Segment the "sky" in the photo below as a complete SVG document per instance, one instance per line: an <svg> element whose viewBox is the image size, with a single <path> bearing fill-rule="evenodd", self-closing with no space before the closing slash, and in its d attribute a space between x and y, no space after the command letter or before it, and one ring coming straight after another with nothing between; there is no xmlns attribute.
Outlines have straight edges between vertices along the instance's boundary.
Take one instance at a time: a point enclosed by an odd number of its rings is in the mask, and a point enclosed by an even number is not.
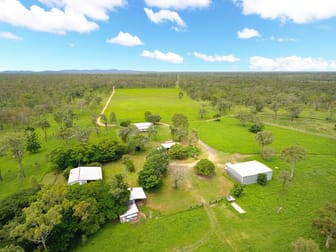
<svg viewBox="0 0 336 252"><path fill-rule="evenodd" d="M336 0L0 0L0 71L23 71L66 70L111 69L145 71L301 71L336 71Z"/></svg>

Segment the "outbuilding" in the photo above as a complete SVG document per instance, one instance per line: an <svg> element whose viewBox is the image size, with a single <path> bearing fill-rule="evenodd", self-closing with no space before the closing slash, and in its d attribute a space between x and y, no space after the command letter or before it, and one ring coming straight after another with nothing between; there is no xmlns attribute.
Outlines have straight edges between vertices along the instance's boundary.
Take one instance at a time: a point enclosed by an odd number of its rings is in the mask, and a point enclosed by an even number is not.
<svg viewBox="0 0 336 252"><path fill-rule="evenodd" d="M264 164L255 160L254 161L250 161L246 162L233 164L229 163L225 163L225 168L228 175L240 183L245 185L257 183L257 181L259 174L264 174L267 176L267 180L271 180L273 171L268 167Z"/></svg>
<svg viewBox="0 0 336 252"><path fill-rule="evenodd" d="M129 202L128 209L125 213L119 216L120 220L121 223L130 222L135 220L138 218L139 212L137 205L138 202L145 200L147 198L144 191L142 187L135 187L131 188L127 188L130 192Z"/></svg>
<svg viewBox="0 0 336 252"><path fill-rule="evenodd" d="M174 145L177 143L173 141L167 141L161 144L161 146L167 151Z"/></svg>
<svg viewBox="0 0 336 252"><path fill-rule="evenodd" d="M149 127L153 125L151 122L143 122L141 123L136 123L132 124L141 132L145 132L148 131Z"/></svg>
<svg viewBox="0 0 336 252"><path fill-rule="evenodd" d="M100 167L76 167L78 168L71 169L69 174L68 183L70 185L78 183L81 184L87 183L91 181L103 180L102 179L102 168Z"/></svg>

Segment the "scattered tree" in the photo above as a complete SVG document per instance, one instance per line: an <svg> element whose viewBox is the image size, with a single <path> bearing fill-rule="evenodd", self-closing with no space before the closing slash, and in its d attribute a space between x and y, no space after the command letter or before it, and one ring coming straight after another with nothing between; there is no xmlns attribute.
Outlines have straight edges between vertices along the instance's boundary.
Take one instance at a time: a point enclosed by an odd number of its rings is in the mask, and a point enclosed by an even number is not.
<svg viewBox="0 0 336 252"><path fill-rule="evenodd" d="M21 178L24 178L25 176L24 168L23 167L22 160L25 148L23 135L19 133L8 133L0 144L0 154L4 155L5 154L9 151L11 152L15 159L19 167L19 174Z"/></svg>
<svg viewBox="0 0 336 252"><path fill-rule="evenodd" d="M298 146L291 146L282 150L281 154L281 158L287 162L291 165L291 171L290 178L292 179L294 175L294 170L297 163L298 162L304 159L305 159L305 151L302 147Z"/></svg>
<svg viewBox="0 0 336 252"><path fill-rule="evenodd" d="M109 116L109 120L111 124L115 124L117 120L116 115L114 112L111 112Z"/></svg>
<svg viewBox="0 0 336 252"><path fill-rule="evenodd" d="M199 115L202 120L206 115L208 112L206 109L206 104L202 103L200 105L199 111Z"/></svg>
<svg viewBox="0 0 336 252"><path fill-rule="evenodd" d="M39 140L34 128L32 127L27 127L24 132L26 143L26 150L30 152L31 153L37 153L41 147Z"/></svg>
<svg viewBox="0 0 336 252"><path fill-rule="evenodd" d="M45 119L43 119L38 122L38 126L43 130L44 134L44 137L46 143L47 141L47 131L50 127L50 124L48 120L44 118Z"/></svg>
<svg viewBox="0 0 336 252"><path fill-rule="evenodd" d="M188 136L188 118L183 114L179 113L175 113L172 118L172 124L170 127L172 137L174 141L180 141Z"/></svg>
<svg viewBox="0 0 336 252"><path fill-rule="evenodd" d="M273 140L272 133L273 132L267 131L260 131L262 132L258 132L255 136L255 139L260 146L261 144L261 152L265 146L271 144Z"/></svg>
<svg viewBox="0 0 336 252"><path fill-rule="evenodd" d="M168 150L168 154L169 158L175 160L173 159L182 160L188 158L188 149L180 144L175 144Z"/></svg>
<svg viewBox="0 0 336 252"><path fill-rule="evenodd" d="M327 204L323 206L317 211L317 215L315 219L313 221L313 225L319 230L321 235L325 237L326 237L325 247L328 249L331 247L331 242L335 240L336 236L336 204L334 203L327 203Z"/></svg>
<svg viewBox="0 0 336 252"><path fill-rule="evenodd" d="M271 160L275 153L275 151L272 147L268 146L264 146L261 151L261 156L264 160L269 161Z"/></svg>
<svg viewBox="0 0 336 252"><path fill-rule="evenodd" d="M197 142L198 144L199 139L198 132L194 129L192 129L191 133L190 131L189 140L189 144L192 146L196 146Z"/></svg>

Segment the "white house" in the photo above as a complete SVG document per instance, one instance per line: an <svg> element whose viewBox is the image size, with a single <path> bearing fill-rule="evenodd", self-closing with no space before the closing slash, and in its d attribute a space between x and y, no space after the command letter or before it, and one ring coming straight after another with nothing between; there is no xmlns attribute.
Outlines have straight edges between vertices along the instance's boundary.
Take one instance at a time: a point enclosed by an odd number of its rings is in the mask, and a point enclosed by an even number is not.
<svg viewBox="0 0 336 252"><path fill-rule="evenodd" d="M259 174L266 174L267 178L267 180L271 180L273 171L270 168L263 164L255 160L254 161L250 161L241 163L234 164L228 163L225 164L225 168L228 175L242 184L246 184L246 185L250 184L257 183L257 181Z"/></svg>
<svg viewBox="0 0 336 252"><path fill-rule="evenodd" d="M69 184L71 185L76 183L83 184L91 181L102 180L102 168L100 167L76 167L78 168L71 169L69 174L68 183Z"/></svg>
<svg viewBox="0 0 336 252"><path fill-rule="evenodd" d="M144 192L142 187L134 187L132 188L128 188L129 191L130 189L130 199L128 209L125 213L119 216L120 220L121 223L130 222L137 219L139 211L136 204L137 201L145 200L147 198Z"/></svg>
<svg viewBox="0 0 336 252"><path fill-rule="evenodd" d="M174 145L177 143L173 141L167 141L161 144L161 146L167 151Z"/></svg>
<svg viewBox="0 0 336 252"><path fill-rule="evenodd" d="M150 126L152 126L152 123L150 122L144 122L140 123L136 123L132 124L141 132L143 132L147 131Z"/></svg>

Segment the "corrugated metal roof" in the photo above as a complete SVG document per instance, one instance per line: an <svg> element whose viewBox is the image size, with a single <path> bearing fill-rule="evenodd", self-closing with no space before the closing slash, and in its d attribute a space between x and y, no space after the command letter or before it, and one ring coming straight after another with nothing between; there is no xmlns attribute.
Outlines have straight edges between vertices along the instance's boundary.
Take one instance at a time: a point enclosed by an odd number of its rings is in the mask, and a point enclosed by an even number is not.
<svg viewBox="0 0 336 252"><path fill-rule="evenodd" d="M254 160L252 161L251 161L240 163L233 164L229 163L228 162L225 166L233 170L243 177L250 176L263 173L272 172L272 169L271 169L262 163L259 162L255 160Z"/></svg>
<svg viewBox="0 0 336 252"><path fill-rule="evenodd" d="M102 168L100 167L76 167L78 168L71 169L69 175L68 182L69 184L81 181L87 181L98 180L102 180Z"/></svg>

